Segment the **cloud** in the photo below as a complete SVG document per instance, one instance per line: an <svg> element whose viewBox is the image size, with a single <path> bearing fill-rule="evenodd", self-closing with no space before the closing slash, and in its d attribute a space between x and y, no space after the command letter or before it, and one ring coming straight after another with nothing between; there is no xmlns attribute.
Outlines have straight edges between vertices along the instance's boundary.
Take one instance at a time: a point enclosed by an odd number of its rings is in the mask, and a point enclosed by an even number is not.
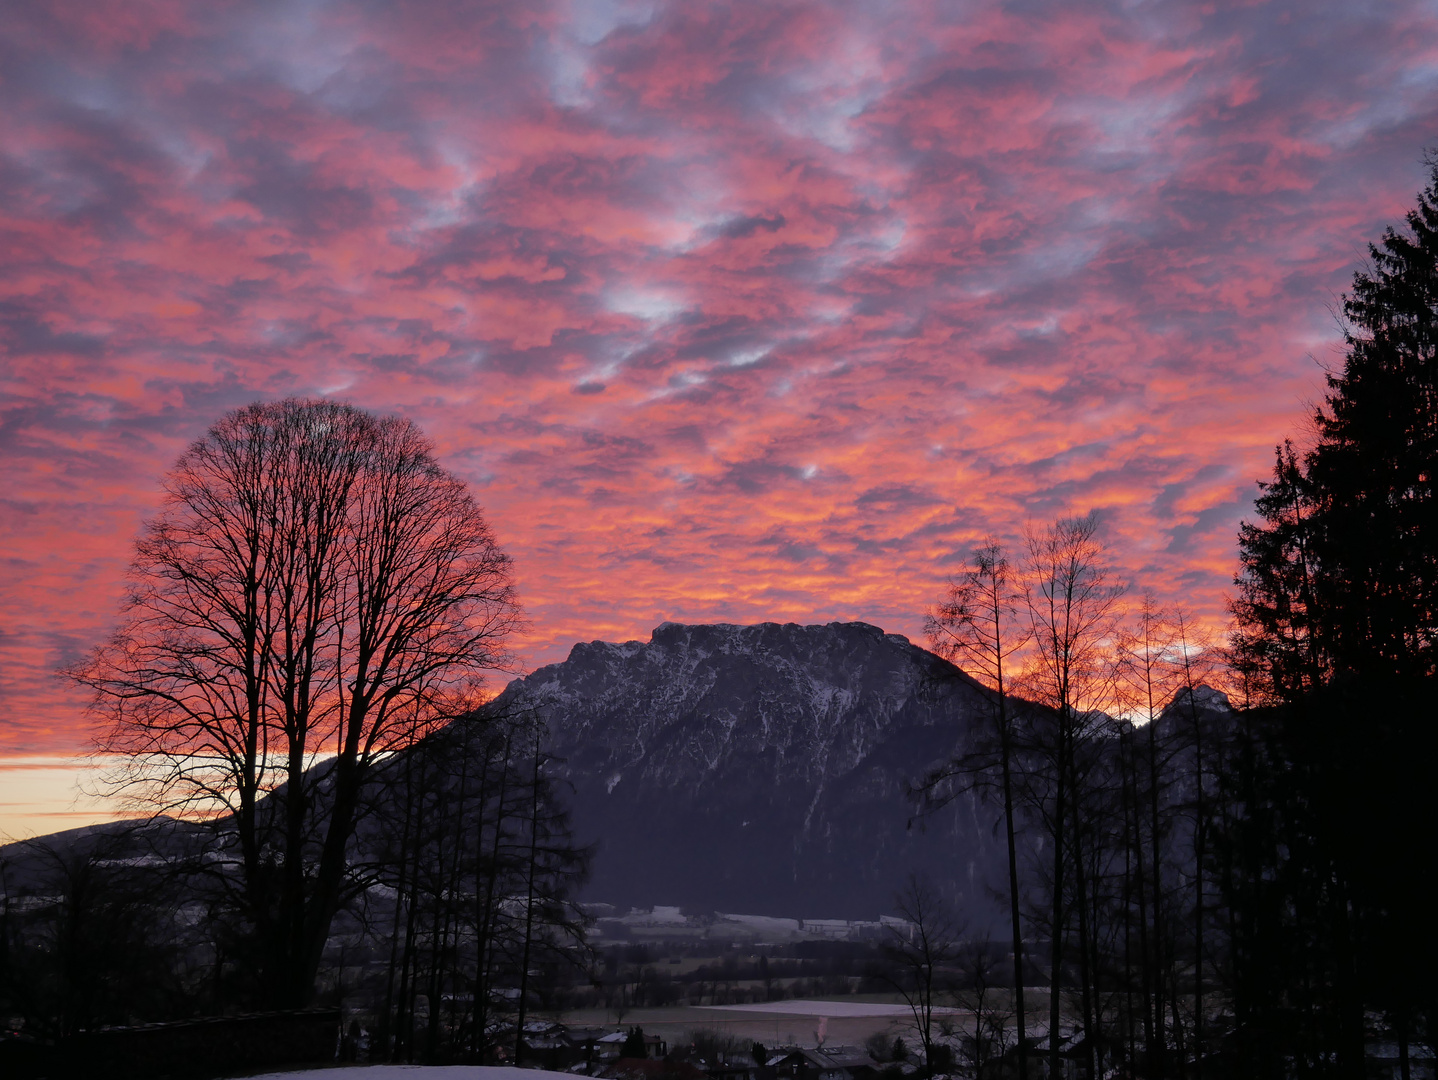
<svg viewBox="0 0 1438 1080"><path fill-rule="evenodd" d="M1417 0L1372 7L1280 0L1259 5L868 2L572 5L446 0L421 6L328 0L308 5L131 3L119 14L68 2L15 5L0 33L0 440L5 459L0 522L0 691L8 705L0 752L69 753L88 738L82 700L51 672L104 637L115 618L129 545L175 456L226 408L291 393L324 394L416 418L449 466L471 482L515 564L533 627L522 648L533 664L561 658L575 639L644 637L658 619L868 619L912 637L954 563L987 532L1017 540L1027 522L1095 508L1126 572L1220 626L1233 565L1233 534L1281 437L1299 428L1341 346L1330 308L1384 225L1398 221L1425 178L1419 151L1438 123L1438 15Z"/></svg>

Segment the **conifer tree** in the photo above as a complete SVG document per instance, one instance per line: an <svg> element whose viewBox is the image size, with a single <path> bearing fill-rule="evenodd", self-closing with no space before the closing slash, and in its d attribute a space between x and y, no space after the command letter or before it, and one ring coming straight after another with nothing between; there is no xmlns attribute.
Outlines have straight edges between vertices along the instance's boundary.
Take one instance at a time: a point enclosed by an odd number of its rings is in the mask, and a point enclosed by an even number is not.
<svg viewBox="0 0 1438 1080"><path fill-rule="evenodd" d="M1327 399L1314 418L1318 441L1301 456L1287 441L1278 451L1274 474L1256 505L1262 523L1243 526L1240 538L1237 656L1274 700L1289 700L1337 675L1429 677L1438 672L1438 320L1438 164L1402 232L1389 228L1378 245L1370 245L1371 269L1355 273L1353 294L1344 298L1347 353L1342 370L1329 375Z"/></svg>
<svg viewBox="0 0 1438 1080"><path fill-rule="evenodd" d="M1355 275L1353 295L1345 299L1348 354L1343 372L1330 376L1326 406L1317 415L1320 440L1308 458L1308 478L1316 503L1314 542L1321 568L1322 600L1335 657L1343 670L1365 675L1431 676L1438 670L1438 542L1438 501L1434 501L1438 466L1438 168L1436 164L1431 182L1407 217L1408 233L1387 229L1380 246L1369 246L1373 269Z"/></svg>
<svg viewBox="0 0 1438 1080"><path fill-rule="evenodd" d="M1438 764L1431 713L1438 672L1438 429L1438 165L1401 230L1387 229L1344 301L1346 356L1314 418L1314 444L1302 453L1286 441L1256 507L1260 521L1242 527L1232 652L1240 674L1270 708L1252 715L1234 761L1255 763L1245 787L1229 791L1246 809L1227 837L1228 853L1257 887L1229 890L1235 914L1234 1000L1254 1031L1287 1032L1276 1052L1334 1075L1361 1076L1366 1017L1380 1011L1399 1049L1406 1080L1409 1042L1430 1039L1435 1005L1430 973L1438 953L1438 935L1413 898L1432 894L1431 852L1438 841L1424 789Z"/></svg>

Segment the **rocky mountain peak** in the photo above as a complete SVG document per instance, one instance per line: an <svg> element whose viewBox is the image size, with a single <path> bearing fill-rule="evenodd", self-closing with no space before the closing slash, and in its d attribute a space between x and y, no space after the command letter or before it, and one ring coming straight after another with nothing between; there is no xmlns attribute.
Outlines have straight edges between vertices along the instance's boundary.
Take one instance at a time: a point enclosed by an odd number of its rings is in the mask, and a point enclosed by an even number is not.
<svg viewBox="0 0 1438 1080"><path fill-rule="evenodd" d="M863 622L719 624L661 623L647 641L576 643L567 659L510 684L502 698L537 709L547 724L558 771L573 785L576 823L583 839L601 843L590 896L613 903L673 903L804 916L874 912L887 906L894 889L941 836L954 833L959 806L924 831L911 830L907 787L965 743L985 705L974 683L956 668L897 634ZM969 875L961 894L978 889L974 858L967 856L949 871ZM965 818L963 848L987 846Z"/></svg>

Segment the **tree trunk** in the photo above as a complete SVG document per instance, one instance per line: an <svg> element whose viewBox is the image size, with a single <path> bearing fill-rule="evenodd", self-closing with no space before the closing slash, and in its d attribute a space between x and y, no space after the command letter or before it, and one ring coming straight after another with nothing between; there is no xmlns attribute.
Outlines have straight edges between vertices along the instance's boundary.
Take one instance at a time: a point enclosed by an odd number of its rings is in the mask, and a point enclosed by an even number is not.
<svg viewBox="0 0 1438 1080"><path fill-rule="evenodd" d="M1072 815L1070 847L1074 872L1079 958L1081 1016L1089 1080L1097 1080L1094 1041L1092 971L1090 963L1091 947L1087 885L1088 876L1083 863L1084 850L1078 776L1075 765L1077 753L1070 756L1071 768L1069 801Z"/></svg>
<svg viewBox="0 0 1438 1080"><path fill-rule="evenodd" d="M534 891L538 851L540 784L541 757L539 740L536 736L534 748L533 795L529 851L527 865L526 909L521 963L518 1013L514 1059L516 1067L521 1063L525 1020L527 1013L527 994L533 927Z"/></svg>
<svg viewBox="0 0 1438 1080"><path fill-rule="evenodd" d="M1009 729L1005 691L1000 666L998 696L1001 742L1001 762L1008 866L1010 913L1014 973L1013 978L1019 1073L1022 1080L1028 1080L1026 1027L1023 976L1023 945L1020 917L1019 886L1011 768L1012 734Z"/></svg>
<svg viewBox="0 0 1438 1080"><path fill-rule="evenodd" d="M512 738L506 735L500 767L500 783L495 814L494 837L484 904L476 935L475 1007L476 1011L476 1052L482 1065L489 1051L488 1036L490 980L492 963L496 893L500 874L500 858L512 747Z"/></svg>
<svg viewBox="0 0 1438 1080"><path fill-rule="evenodd" d="M1162 894L1160 807L1161 791L1159 750L1155 731L1157 718L1153 716L1146 725L1148 740L1150 836L1153 889L1151 903L1153 915L1154 1029L1150 1047L1154 1076L1161 1078L1167 1074L1168 1038L1165 1028L1164 999L1165 961Z"/></svg>
<svg viewBox="0 0 1438 1080"><path fill-rule="evenodd" d="M1064 823L1066 815L1064 797L1063 762L1059 766L1055 799L1053 876L1052 918L1050 952L1049 1053L1049 1066L1050 1080L1062 1080L1062 1062L1060 1056L1060 1032L1061 986L1064 929L1063 920Z"/></svg>

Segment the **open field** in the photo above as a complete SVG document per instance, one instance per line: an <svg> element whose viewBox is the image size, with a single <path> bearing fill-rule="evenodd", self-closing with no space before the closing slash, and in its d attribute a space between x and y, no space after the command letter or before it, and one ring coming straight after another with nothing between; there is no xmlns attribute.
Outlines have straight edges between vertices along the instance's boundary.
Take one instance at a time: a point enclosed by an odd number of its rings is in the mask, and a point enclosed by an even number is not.
<svg viewBox="0 0 1438 1080"><path fill-rule="evenodd" d="M850 1001L804 1000L700 1007L709 1011L821 1018L878 1018L910 1015L910 1008L903 1004ZM952 1013L953 1009L940 1009L939 1012Z"/></svg>
<svg viewBox="0 0 1438 1080"><path fill-rule="evenodd" d="M913 1021L907 1007L892 995L863 995L834 1000L802 999L731 1006L683 1006L631 1009L618 1016L614 1011L601 1009L579 1010L563 1014L559 1019L571 1026L607 1025L640 1026L648 1033L661 1035L673 1047L691 1038L691 1032L706 1031L726 1035L741 1041L756 1041L769 1045L813 1045L818 1042L822 1023L823 1041L832 1044L861 1045L876 1032L911 1040ZM947 1008L936 1011L936 1024L942 1015L962 1027L973 1022L969 1010ZM1039 1003L1030 1001L1029 1010L1036 1015ZM1041 1007L1046 1007L1046 993Z"/></svg>

